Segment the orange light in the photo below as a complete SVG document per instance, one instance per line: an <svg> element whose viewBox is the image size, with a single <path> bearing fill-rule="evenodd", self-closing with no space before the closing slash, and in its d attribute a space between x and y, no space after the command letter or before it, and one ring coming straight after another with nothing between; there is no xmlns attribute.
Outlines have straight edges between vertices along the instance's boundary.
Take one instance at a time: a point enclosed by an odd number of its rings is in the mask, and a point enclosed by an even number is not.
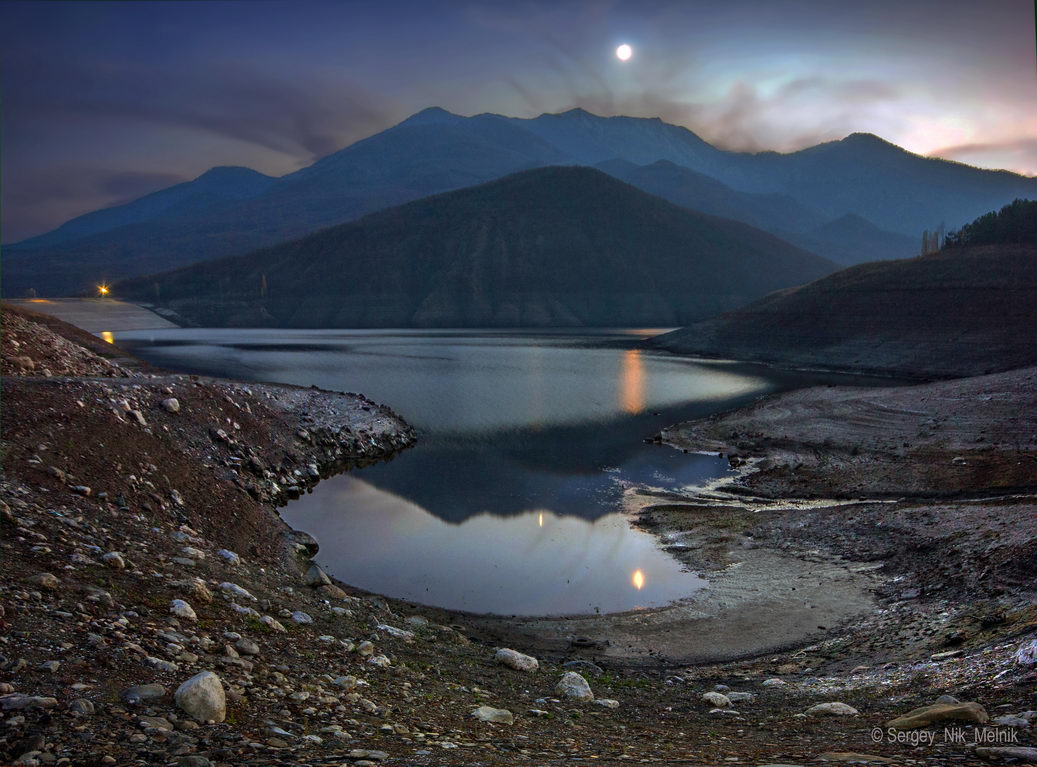
<svg viewBox="0 0 1037 767"><path fill-rule="evenodd" d="M633 586L640 591L644 587L645 581L645 577L642 571L639 569L634 571L631 578Z"/></svg>
<svg viewBox="0 0 1037 767"><path fill-rule="evenodd" d="M101 296L105 296L109 294L109 288L105 285L98 285L98 292Z"/></svg>

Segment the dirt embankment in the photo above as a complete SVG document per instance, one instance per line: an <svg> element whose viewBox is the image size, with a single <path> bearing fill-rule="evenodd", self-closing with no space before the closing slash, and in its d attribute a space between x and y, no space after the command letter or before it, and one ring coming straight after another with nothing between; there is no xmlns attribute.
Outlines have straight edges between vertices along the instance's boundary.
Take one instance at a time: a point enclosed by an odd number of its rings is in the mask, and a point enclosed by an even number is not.
<svg viewBox="0 0 1037 767"><path fill-rule="evenodd" d="M653 339L648 344L683 354L714 356L773 364L912 377L972 376L1037 364L1037 255L1034 245L1009 244L955 248L918 258L861 264L796 288L780 291L744 307Z"/></svg>

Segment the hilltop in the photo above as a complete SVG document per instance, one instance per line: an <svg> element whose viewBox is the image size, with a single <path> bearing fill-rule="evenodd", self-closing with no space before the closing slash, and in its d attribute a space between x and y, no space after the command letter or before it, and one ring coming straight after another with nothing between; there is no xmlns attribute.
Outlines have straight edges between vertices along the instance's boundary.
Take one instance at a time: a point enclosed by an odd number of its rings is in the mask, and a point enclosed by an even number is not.
<svg viewBox="0 0 1037 767"><path fill-rule="evenodd" d="M199 324L304 327L438 327L668 325L686 323L738 306L773 290L804 282L832 271L834 264L747 225L682 209L587 167L553 167L522 172L487 184L421 200L279 246L120 284L115 292L131 299L154 300Z"/></svg>

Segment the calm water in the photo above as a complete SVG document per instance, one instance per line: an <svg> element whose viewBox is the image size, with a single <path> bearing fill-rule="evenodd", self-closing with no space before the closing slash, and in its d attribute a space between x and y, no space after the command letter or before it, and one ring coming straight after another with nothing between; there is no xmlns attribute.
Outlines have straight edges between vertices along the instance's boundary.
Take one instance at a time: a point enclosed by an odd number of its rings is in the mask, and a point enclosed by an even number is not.
<svg viewBox="0 0 1037 767"><path fill-rule="evenodd" d="M644 444L642 439L677 421L737 407L769 392L843 378L785 373L736 363L694 361L638 350L636 343L656 330L568 332L468 331L213 330L177 329L116 333L115 342L166 368L251 380L283 382L365 394L394 408L419 430L419 444L391 461L326 480L282 511L290 525L314 534L322 546L317 561L341 580L367 590L447 608L504 614L543 615L618 611L662 605L693 594L705 583L656 547L653 537L632 529L617 508L622 489L636 482L671 489L726 473L726 460Z"/></svg>

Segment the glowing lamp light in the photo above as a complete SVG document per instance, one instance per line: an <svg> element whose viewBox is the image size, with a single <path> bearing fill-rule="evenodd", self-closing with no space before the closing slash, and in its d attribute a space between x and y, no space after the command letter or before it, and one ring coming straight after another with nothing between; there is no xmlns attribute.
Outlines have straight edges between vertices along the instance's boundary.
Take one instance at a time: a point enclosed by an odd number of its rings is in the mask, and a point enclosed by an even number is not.
<svg viewBox="0 0 1037 767"><path fill-rule="evenodd" d="M633 585L637 590L641 590L645 584L645 577L642 571L639 569L633 572L631 579Z"/></svg>
<svg viewBox="0 0 1037 767"><path fill-rule="evenodd" d="M102 284L98 286L98 294L101 296L105 296L109 295L110 290L108 286Z"/></svg>

